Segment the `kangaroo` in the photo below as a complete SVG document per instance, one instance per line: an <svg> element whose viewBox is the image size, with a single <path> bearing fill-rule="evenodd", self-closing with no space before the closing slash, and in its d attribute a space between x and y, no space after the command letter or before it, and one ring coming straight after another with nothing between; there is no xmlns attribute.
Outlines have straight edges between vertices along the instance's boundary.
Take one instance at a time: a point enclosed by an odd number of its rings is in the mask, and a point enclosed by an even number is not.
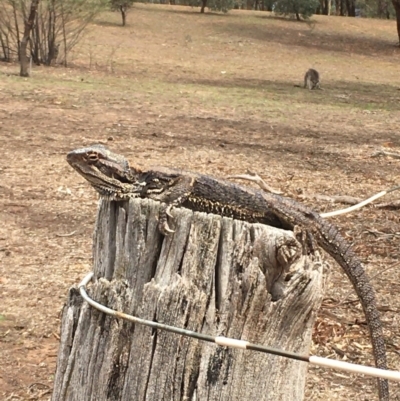
<svg viewBox="0 0 400 401"><path fill-rule="evenodd" d="M308 88L310 90L317 89L321 89L320 84L319 72L314 69L309 69L306 73L304 77L304 88Z"/></svg>

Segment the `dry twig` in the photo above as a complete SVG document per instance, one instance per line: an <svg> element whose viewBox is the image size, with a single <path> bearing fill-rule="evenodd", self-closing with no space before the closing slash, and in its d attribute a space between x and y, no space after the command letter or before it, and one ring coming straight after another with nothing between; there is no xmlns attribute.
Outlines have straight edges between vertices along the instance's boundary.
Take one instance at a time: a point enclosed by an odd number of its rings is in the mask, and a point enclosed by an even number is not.
<svg viewBox="0 0 400 401"><path fill-rule="evenodd" d="M393 152L389 152L382 149L381 149L372 154L371 157L386 156L392 157L398 159L400 159L400 154L395 153Z"/></svg>
<svg viewBox="0 0 400 401"><path fill-rule="evenodd" d="M55 235L58 237L68 237L73 236L76 232L76 230L72 232L67 234L60 234L56 233Z"/></svg>
<svg viewBox="0 0 400 401"><path fill-rule="evenodd" d="M261 178L258 174L249 172L249 174L239 175L231 175L226 178L241 179L252 181L257 183L260 187L262 189L268 192L276 194L280 194L284 193L271 187Z"/></svg>
<svg viewBox="0 0 400 401"><path fill-rule="evenodd" d="M360 201L357 198L352 198L345 196L341 196L335 197L346 201L352 203L356 199L357 199L357 203L347 208L320 214L323 218L335 216L348 213L361 208L364 206L389 193L400 189L400 184L387 190L382 191L374 195L367 199ZM253 174L236 175L228 176L228 178L232 178L241 179L252 181L257 183L262 190L276 194L282 194L282 192L271 187L257 174ZM380 208L387 207L395 207L393 202L379 205ZM315 197L321 198L325 195L315 195ZM400 201L397 202L396 207L400 207ZM332 199L332 197L328 197L328 199Z"/></svg>

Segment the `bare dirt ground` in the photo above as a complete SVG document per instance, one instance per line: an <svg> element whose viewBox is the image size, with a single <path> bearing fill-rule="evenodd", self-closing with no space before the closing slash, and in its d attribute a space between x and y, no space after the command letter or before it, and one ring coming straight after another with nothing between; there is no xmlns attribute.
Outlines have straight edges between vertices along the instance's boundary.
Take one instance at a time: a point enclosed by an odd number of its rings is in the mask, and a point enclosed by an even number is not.
<svg viewBox="0 0 400 401"><path fill-rule="evenodd" d="M32 78L18 78L18 65L0 63L0 400L48 400L51 395L59 337L60 313L69 287L82 279L91 268L91 243L98 196L66 163L64 154L71 149L94 143L104 143L143 167L158 164L191 169L223 177L251 170L260 173L269 184L300 200L302 194L350 195L363 198L399 183L398 173L400 160L388 157L370 157L378 148L400 153L400 106L399 49L394 46L396 39L395 22L332 17L314 17L310 24L278 19L266 13L232 12L226 15L200 14L195 9L175 7L134 5L125 29L119 27L118 14L102 14L72 55L69 69L34 67ZM363 261L377 291L387 343L390 369L400 369L399 303L400 299L399 254L400 229L399 211L367 208L334 220ZM314 354L369 364L373 364L368 332L360 306L348 281L333 262L325 300L317 322L312 350ZM309 369L307 400L377 400L375 381L364 377L320 369ZM295 87L310 66L321 71L323 91L309 91ZM305 202L323 212L344 206L306 198ZM400 399L400 387L391 384L393 399ZM383 200L390 201L400 196L396 192Z"/></svg>

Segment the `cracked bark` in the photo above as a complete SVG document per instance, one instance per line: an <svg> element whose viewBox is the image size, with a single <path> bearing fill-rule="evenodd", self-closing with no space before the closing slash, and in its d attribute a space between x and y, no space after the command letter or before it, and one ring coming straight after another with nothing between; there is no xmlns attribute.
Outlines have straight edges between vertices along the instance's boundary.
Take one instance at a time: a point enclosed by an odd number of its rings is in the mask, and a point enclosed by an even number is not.
<svg viewBox="0 0 400 401"><path fill-rule="evenodd" d="M322 299L324 283L323 275L324 265L317 254L307 258L301 254L302 247L291 232L183 209L174 209L176 232L168 237L161 236L157 229L158 203L147 200L132 200L120 203L101 201L94 236L94 270L96 281L89 288L89 296L109 307L147 319L208 334L235 338L303 354L308 353L315 316ZM235 350L116 319L105 315L83 303L75 288L71 288L62 316L61 338L52 401L135 400L302 400L308 364L275 356L243 350Z"/></svg>

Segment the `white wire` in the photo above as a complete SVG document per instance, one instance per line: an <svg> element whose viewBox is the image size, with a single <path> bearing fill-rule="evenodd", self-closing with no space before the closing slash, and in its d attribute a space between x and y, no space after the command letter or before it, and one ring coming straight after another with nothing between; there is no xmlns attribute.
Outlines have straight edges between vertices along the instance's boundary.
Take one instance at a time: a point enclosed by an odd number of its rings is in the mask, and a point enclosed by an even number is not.
<svg viewBox="0 0 400 401"><path fill-rule="evenodd" d="M387 191L382 191L363 201L357 204L347 208L334 211L325 213L321 213L320 216L324 218L329 217L331 217L339 215L348 213L358 209L362 207L387 194L389 192Z"/></svg>
<svg viewBox="0 0 400 401"><path fill-rule="evenodd" d="M210 342L213 342L221 346L245 349L278 355L289 358L311 363L318 366L336 369L354 373L364 374L370 376L383 378L400 382L400 371L385 370L383 369L361 365L315 356L305 356L260 345L250 343L246 341L228 338L220 336L212 336L155 322L146 320L111 309L103 305L98 303L89 297L86 291L86 286L93 277L93 272L90 272L81 282L78 287L83 299L95 308L107 314L136 323L146 325L158 329L164 330Z"/></svg>

